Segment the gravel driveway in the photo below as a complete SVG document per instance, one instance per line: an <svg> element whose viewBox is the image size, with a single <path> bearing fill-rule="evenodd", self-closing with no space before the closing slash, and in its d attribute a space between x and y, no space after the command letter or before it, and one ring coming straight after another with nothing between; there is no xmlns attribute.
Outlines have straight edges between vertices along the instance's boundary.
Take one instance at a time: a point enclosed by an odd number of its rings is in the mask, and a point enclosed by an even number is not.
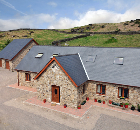
<svg viewBox="0 0 140 130"><path fill-rule="evenodd" d="M140 117L138 116L131 115L101 108L97 107L91 107L89 111L82 119L77 119L64 114L43 108L22 103L27 99L30 98L36 94L28 92L22 90L18 90L13 88L9 88L5 86L12 84L17 82L16 78L17 76L16 72L11 72L7 70L0 68L0 130L64 130L74 130L78 129L85 130L128 130L136 129L134 130L140 130Z"/></svg>

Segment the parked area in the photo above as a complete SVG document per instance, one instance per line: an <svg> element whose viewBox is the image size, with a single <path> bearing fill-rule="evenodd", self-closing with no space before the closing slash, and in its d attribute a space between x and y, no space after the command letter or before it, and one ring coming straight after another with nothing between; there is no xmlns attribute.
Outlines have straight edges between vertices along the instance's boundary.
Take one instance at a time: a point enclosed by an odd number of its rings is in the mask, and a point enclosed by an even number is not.
<svg viewBox="0 0 140 130"><path fill-rule="evenodd" d="M45 102L41 101L36 104L38 100L35 98L37 95L36 91L33 89L28 90L24 86L20 86L20 88L16 88L17 79L17 74L16 72L12 72L6 69L0 68L0 122L0 129L3 130L13 130L17 129L21 130L58 130L63 129L74 130L78 129L87 130L94 130L98 129L103 130L107 130L112 129L117 130L122 129L126 130L131 129L139 130L140 128L140 119L139 112L135 111L119 109L119 112L116 107L110 107L109 105L101 103L95 102L94 101L89 99L81 108L76 110L68 107L64 108L64 106L60 106L56 104L56 106L54 106L48 105L48 102ZM76 118L65 113L69 111L70 109L75 111L83 113L79 116L82 118ZM58 108L59 106L60 112L53 110ZM107 106L108 108L104 107ZM16 86L11 86L14 85ZM35 105L30 105L33 104Z"/></svg>

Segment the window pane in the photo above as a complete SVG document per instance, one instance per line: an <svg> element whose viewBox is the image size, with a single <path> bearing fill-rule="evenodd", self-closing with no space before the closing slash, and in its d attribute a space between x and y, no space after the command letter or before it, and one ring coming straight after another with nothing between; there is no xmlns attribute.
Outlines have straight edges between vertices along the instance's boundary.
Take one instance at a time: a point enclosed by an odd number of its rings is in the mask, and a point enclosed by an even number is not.
<svg viewBox="0 0 140 130"><path fill-rule="evenodd" d="M95 62L96 57L97 55L92 56L94 55L88 55L88 57L86 61L87 62Z"/></svg>
<svg viewBox="0 0 140 130"><path fill-rule="evenodd" d="M114 62L114 64L118 64L123 65L123 58L121 57L115 57Z"/></svg>
<svg viewBox="0 0 140 130"><path fill-rule="evenodd" d="M97 93L100 93L100 85L98 85L97 88Z"/></svg>
<svg viewBox="0 0 140 130"><path fill-rule="evenodd" d="M128 89L124 89L124 97L127 98L128 98Z"/></svg>
<svg viewBox="0 0 140 130"><path fill-rule="evenodd" d="M105 94L105 86L102 86L102 94Z"/></svg>
<svg viewBox="0 0 140 130"><path fill-rule="evenodd" d="M122 97L122 91L120 87L119 90L119 97Z"/></svg>
<svg viewBox="0 0 140 130"><path fill-rule="evenodd" d="M43 55L43 53L39 53L34 57L37 58L41 58Z"/></svg>
<svg viewBox="0 0 140 130"><path fill-rule="evenodd" d="M57 94L57 89L55 89L55 94Z"/></svg>
<svg viewBox="0 0 140 130"><path fill-rule="evenodd" d="M85 83L83 86L83 95L85 92Z"/></svg>

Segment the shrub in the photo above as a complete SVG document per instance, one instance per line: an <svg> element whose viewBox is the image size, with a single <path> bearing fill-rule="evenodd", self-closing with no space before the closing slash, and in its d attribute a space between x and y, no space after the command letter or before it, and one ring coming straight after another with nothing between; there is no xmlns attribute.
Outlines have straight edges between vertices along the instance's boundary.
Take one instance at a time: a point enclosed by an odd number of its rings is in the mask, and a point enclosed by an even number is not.
<svg viewBox="0 0 140 130"><path fill-rule="evenodd" d="M113 42L118 42L118 40L113 37L104 42L104 44L115 43Z"/></svg>
<svg viewBox="0 0 140 130"><path fill-rule="evenodd" d="M7 46L11 41L8 39L5 44Z"/></svg>

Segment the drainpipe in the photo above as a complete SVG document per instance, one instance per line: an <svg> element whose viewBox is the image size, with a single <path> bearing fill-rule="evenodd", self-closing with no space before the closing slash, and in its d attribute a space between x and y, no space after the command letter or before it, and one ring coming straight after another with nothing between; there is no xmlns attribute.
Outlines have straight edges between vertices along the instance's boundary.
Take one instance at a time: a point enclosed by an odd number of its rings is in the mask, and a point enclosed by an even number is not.
<svg viewBox="0 0 140 130"><path fill-rule="evenodd" d="M18 77L18 87L19 85L19 71L17 71Z"/></svg>

